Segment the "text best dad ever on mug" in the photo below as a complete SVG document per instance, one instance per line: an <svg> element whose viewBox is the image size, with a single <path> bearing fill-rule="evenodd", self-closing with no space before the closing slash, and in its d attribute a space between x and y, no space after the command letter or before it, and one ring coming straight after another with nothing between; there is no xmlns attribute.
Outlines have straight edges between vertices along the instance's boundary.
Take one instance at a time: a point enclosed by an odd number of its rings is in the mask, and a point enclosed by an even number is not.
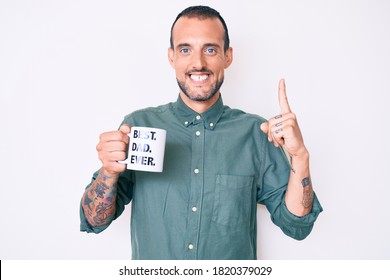
<svg viewBox="0 0 390 280"><path fill-rule="evenodd" d="M163 168L166 138L166 130L162 129L147 127L133 126L129 135L130 140L128 152L128 158L122 162L127 164L127 169L143 171L156 172L162 172Z"/></svg>

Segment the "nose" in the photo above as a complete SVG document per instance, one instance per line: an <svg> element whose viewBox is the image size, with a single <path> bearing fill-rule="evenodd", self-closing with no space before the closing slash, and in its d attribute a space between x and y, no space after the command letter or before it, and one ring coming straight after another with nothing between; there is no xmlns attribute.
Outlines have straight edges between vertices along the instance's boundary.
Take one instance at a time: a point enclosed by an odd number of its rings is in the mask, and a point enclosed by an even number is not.
<svg viewBox="0 0 390 280"><path fill-rule="evenodd" d="M204 68L206 68L206 59L203 52L201 51L194 53L192 63L192 68L195 69L200 70Z"/></svg>

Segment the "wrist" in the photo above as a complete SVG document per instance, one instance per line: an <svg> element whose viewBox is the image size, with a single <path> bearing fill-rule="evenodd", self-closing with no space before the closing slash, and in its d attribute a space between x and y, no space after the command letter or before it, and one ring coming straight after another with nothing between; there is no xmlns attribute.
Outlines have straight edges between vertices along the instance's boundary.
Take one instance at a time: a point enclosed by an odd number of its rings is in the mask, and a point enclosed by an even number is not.
<svg viewBox="0 0 390 280"><path fill-rule="evenodd" d="M310 156L310 155L307 149L305 147L295 155L292 156L292 159L298 161L307 161L308 163Z"/></svg>
<svg viewBox="0 0 390 280"><path fill-rule="evenodd" d="M103 180L113 179L116 180L119 178L120 173L114 172L110 172L106 170L103 167L100 171L100 175L102 176Z"/></svg>
<svg viewBox="0 0 390 280"><path fill-rule="evenodd" d="M310 156L308 151L305 148L305 151L295 156L292 156L291 159L291 167L293 172L296 173L297 171L301 171L299 172L301 175L305 174L309 172L309 160Z"/></svg>

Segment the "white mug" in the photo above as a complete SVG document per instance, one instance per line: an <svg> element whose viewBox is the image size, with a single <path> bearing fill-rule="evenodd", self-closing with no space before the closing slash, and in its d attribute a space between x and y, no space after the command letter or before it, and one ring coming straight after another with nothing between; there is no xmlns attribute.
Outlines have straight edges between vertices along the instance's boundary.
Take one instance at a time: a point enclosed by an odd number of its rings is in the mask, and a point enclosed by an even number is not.
<svg viewBox="0 0 390 280"><path fill-rule="evenodd" d="M124 161L127 165L127 169L143 171L156 172L163 172L163 166L164 158L166 139L166 130L157 128L145 127L133 126L129 135L130 139L129 147L128 152L128 158Z"/></svg>

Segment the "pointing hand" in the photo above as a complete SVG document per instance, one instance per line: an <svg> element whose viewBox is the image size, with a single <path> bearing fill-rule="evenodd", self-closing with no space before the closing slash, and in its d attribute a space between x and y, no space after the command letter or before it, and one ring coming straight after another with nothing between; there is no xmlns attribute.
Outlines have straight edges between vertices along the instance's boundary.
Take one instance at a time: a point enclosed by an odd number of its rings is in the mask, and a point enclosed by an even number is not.
<svg viewBox="0 0 390 280"><path fill-rule="evenodd" d="M283 146L287 153L292 157L299 156L307 152L295 114L291 112L286 93L285 80L281 79L279 82L278 94L278 98L280 107L280 114L270 119L266 122L262 123L260 127L263 132L268 135L268 140L274 143L275 147Z"/></svg>

